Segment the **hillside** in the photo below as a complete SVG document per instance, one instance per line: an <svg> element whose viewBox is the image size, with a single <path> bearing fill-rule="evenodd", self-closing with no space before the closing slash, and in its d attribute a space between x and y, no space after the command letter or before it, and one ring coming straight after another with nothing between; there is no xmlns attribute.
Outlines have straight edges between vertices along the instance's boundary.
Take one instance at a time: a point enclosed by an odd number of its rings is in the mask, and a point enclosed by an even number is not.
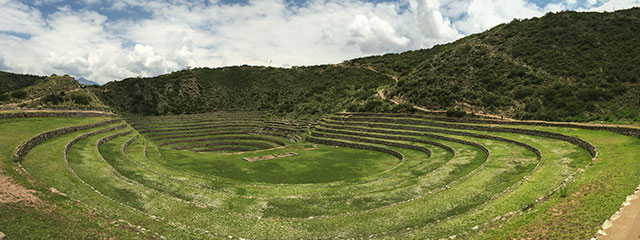
<svg viewBox="0 0 640 240"><path fill-rule="evenodd" d="M640 80L640 69L636 66L640 59L640 8L635 8L611 13L581 13L573 12L549 13L543 17L526 20L515 20L482 33L469 36L454 42L429 49L355 59L336 66L318 66L287 69L242 66L213 69L206 68L181 71L153 78L127 79L105 85L98 95L109 105L122 112L138 114L171 114L203 112L217 110L256 110L305 114L338 112L342 110L357 111L402 111L413 105L436 110L458 109L478 113L498 114L509 118L573 121L591 121L595 120L616 121L622 119L636 121L640 120ZM383 90L381 94L398 102L408 104L399 107L374 96L376 90ZM389 77L397 78L397 82L391 81Z"/></svg>
<svg viewBox="0 0 640 240"><path fill-rule="evenodd" d="M61 76L54 75L47 77L28 75L16 74L5 72L0 72L0 81L3 85L2 92L0 92L0 109L38 109L42 108L53 109L102 109L107 108L94 93L84 87L72 77L67 75Z"/></svg>
<svg viewBox="0 0 640 240"><path fill-rule="evenodd" d="M640 61L640 8L635 8L611 13L580 13L574 12L550 13L543 17L526 20L515 20L508 24L503 24L483 33L472 35L450 44L440 45L430 49L356 59L346 62L349 66L373 68L399 78L399 83L389 90L387 95L401 102L406 102L431 109L461 108L468 111L494 113L520 119L564 120L575 121L630 119L639 120L640 98L640 70L637 66Z"/></svg>
<svg viewBox="0 0 640 240"><path fill-rule="evenodd" d="M120 112L150 115L193 113L221 110L238 110L269 111L279 113L323 114L341 111L348 105L359 104L373 100L378 88L389 87L393 84L393 80L387 76L366 69L328 65L323 66L299 67L288 69L243 66L212 69L208 68L200 68L180 71L152 78L132 78L109 83L98 89L97 93L105 103Z"/></svg>

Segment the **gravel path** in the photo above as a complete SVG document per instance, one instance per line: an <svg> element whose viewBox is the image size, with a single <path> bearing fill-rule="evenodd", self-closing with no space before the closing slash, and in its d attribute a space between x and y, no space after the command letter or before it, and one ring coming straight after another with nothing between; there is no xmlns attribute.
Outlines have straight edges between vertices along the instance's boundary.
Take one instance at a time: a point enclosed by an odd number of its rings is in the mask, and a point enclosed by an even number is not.
<svg viewBox="0 0 640 240"><path fill-rule="evenodd" d="M628 239L635 240L640 239L640 188L632 195L628 196L624 203L622 208L608 220L603 225L603 230L601 230L596 238L599 240L621 240Z"/></svg>

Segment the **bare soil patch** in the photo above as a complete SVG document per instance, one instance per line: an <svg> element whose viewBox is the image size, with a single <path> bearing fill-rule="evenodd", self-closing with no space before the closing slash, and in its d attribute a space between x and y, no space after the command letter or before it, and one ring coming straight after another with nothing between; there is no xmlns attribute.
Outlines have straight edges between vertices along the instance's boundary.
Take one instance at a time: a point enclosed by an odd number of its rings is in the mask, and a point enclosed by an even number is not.
<svg viewBox="0 0 640 240"><path fill-rule="evenodd" d="M36 206L41 204L43 202L39 198L34 195L35 191L23 187L12 182L12 180L9 176L2 175L2 171L0 171L0 204L9 203L24 203L30 206Z"/></svg>

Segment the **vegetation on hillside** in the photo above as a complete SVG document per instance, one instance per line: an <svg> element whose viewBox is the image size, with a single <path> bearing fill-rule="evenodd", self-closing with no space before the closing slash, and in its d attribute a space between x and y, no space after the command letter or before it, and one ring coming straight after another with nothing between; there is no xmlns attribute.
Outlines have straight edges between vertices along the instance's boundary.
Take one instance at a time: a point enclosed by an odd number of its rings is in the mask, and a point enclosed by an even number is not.
<svg viewBox="0 0 640 240"><path fill-rule="evenodd" d="M25 108L34 109L38 108L59 109L84 109L107 108L95 95L95 94L84 87L72 77L67 75L61 76L53 75L49 77L43 77L37 76L16 74L4 72L0 72L0 81L7 89L1 88L4 93L0 94L0 108L4 109Z"/></svg>
<svg viewBox="0 0 640 240"><path fill-rule="evenodd" d="M101 88L96 88L98 94L105 103L120 112L150 115L193 113L223 110L267 111L284 114L323 114L341 111L349 105L360 105L374 98L378 88L391 86L393 80L387 76L366 69L328 65L308 67L296 67L291 69L243 66L219 68L198 68L190 70L184 70L151 78L132 78L106 84Z"/></svg>
<svg viewBox="0 0 640 240"><path fill-rule="evenodd" d="M389 92L388 96L400 101L433 109L445 109L460 108L476 112L495 113L519 119L532 119L578 121L627 119L640 121L640 70L637 66L640 61L640 7L611 13L582 13L572 12L550 13L543 17L526 20L515 20L508 24L502 24L486 32L469 36L453 43L436 46L430 49L356 59L345 63L350 66L373 68L381 72L398 77L399 81Z"/></svg>

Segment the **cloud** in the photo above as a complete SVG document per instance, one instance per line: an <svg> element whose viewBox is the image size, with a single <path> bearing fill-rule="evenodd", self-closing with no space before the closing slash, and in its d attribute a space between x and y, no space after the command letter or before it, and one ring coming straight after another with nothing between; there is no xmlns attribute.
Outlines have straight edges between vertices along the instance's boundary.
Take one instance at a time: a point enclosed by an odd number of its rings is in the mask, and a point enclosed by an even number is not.
<svg viewBox="0 0 640 240"><path fill-rule="evenodd" d="M133 76L153 76L192 66L213 67L244 64L282 66L334 63L361 56L431 47L435 44L449 42L469 34L483 31L501 23L508 22L515 18L526 18L543 15L546 11L558 11L577 5L596 10L608 10L640 5L636 0L615 0L603 3L592 0L574 0L539 6L524 0L404 0L373 3L368 0L309 0L301 4L293 4L285 0L250 0L245 4L224 4L219 1L201 1L110 0L106 1L84 0L72 5L85 4L81 7L69 7L68 1L54 0L40 0L31 5L15 0L0 0L0 51L4 68L15 72L45 75L67 73L77 77L84 77L101 83ZM44 15L40 10L40 6L48 6L49 11Z"/></svg>
<svg viewBox="0 0 640 240"><path fill-rule="evenodd" d="M4 56L0 54L0 71L4 71L9 70L8 66L6 65L5 64L4 60Z"/></svg>

